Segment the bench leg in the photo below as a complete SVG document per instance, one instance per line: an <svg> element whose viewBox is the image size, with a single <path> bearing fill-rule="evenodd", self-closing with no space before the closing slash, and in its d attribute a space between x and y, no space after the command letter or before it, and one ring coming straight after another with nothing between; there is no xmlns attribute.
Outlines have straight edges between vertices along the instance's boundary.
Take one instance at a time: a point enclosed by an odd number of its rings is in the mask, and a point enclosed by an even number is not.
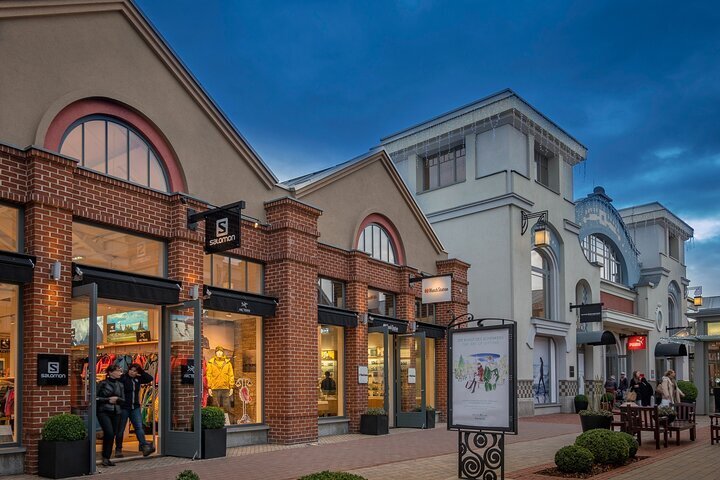
<svg viewBox="0 0 720 480"><path fill-rule="evenodd" d="M679 446L680 444L680 431L677 431L676 434L676 445Z"/></svg>
<svg viewBox="0 0 720 480"><path fill-rule="evenodd" d="M691 441L695 441L696 439L696 429L694 426L690 431L690 437Z"/></svg>

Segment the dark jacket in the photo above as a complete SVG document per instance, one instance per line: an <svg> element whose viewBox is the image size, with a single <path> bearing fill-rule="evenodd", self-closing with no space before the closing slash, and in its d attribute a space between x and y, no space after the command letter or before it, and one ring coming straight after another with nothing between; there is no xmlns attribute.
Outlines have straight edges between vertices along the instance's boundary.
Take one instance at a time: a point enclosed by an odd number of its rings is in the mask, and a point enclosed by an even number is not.
<svg viewBox="0 0 720 480"><path fill-rule="evenodd" d="M140 385L147 384L153 381L153 377L143 370L138 377L132 378L126 372L121 376L119 380L124 386L124 395L125 401L122 406L122 408L129 410L140 407L140 402L139 395Z"/></svg>
<svg viewBox="0 0 720 480"><path fill-rule="evenodd" d="M647 380L644 376L639 383L639 387L638 394L643 406L649 406L651 402L651 399L654 393L654 389Z"/></svg>
<svg viewBox="0 0 720 480"><path fill-rule="evenodd" d="M120 409L124 402L124 388L121 381L108 378L100 382L97 387L96 396L98 413L120 413ZM110 404L109 399L114 396L118 397L116 404Z"/></svg>

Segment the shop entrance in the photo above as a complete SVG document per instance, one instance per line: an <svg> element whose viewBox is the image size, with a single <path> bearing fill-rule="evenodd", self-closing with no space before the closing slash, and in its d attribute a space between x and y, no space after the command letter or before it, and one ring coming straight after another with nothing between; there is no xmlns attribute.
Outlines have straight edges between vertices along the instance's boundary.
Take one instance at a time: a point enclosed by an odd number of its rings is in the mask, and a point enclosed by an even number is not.
<svg viewBox="0 0 720 480"><path fill-rule="evenodd" d="M388 325L369 327L368 346L368 408L383 408L388 414L390 426L397 427L424 428L426 419L425 332L420 332L413 334L399 334L390 331Z"/></svg>

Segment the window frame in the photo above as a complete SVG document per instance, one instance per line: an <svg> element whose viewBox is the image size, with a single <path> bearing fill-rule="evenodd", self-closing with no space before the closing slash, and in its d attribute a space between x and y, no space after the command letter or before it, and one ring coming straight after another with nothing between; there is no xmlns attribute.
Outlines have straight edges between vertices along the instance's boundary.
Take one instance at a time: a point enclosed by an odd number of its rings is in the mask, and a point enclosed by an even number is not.
<svg viewBox="0 0 720 480"><path fill-rule="evenodd" d="M369 304L367 307L368 309L368 313L375 314L391 318L397 318L397 294L369 287L367 289L367 296L370 297L370 292L378 292L378 308L381 302L380 295L385 295L385 308L384 312L370 312ZM392 307L392 315L388 314L387 301L388 296L393 298Z"/></svg>
<svg viewBox="0 0 720 480"><path fill-rule="evenodd" d="M415 302L415 321L421 321L427 323L436 324L436 316L437 312L436 308L436 304L422 304L422 299L416 297ZM428 315L422 317L423 308L428 314ZM429 314L430 310L432 310L432 314Z"/></svg>
<svg viewBox="0 0 720 480"><path fill-rule="evenodd" d="M619 284L623 284L625 276L623 270L623 266L622 257L613 244L597 234L589 234L580 241L582 250L584 255L588 261L600 264L601 268L600 274L602 279Z"/></svg>
<svg viewBox="0 0 720 480"><path fill-rule="evenodd" d="M467 173L467 149L464 140L462 142L453 146L424 156L417 155L419 177L417 193L423 193L461 183L466 181ZM452 162L453 180L446 183L442 182L441 164L446 164ZM436 177L435 185L432 177ZM459 167L461 162L462 168Z"/></svg>
<svg viewBox="0 0 720 480"><path fill-rule="evenodd" d="M534 154L536 165L536 180L541 184L549 188L552 188L550 180L550 162L552 158L551 156L543 152L539 151L536 146Z"/></svg>
<svg viewBox="0 0 720 480"><path fill-rule="evenodd" d="M538 249L532 249L530 254L535 253L543 260L544 267L539 267L532 265L532 257L531 260L531 317L548 320L552 320L553 310L552 306L553 272L552 263L545 253ZM544 317L536 316L533 310L532 293L532 280L535 275L543 279L543 289Z"/></svg>
<svg viewBox="0 0 720 480"><path fill-rule="evenodd" d="M318 276L316 286L317 284L317 304L320 305L344 309L346 304L346 283L339 280L336 280L328 277ZM341 291L340 300L341 298L341 305L337 305L332 303L325 303L320 300L323 298L322 294L323 290L322 285L323 282L330 282L332 300L336 299L336 293L335 289L339 284Z"/></svg>
<svg viewBox="0 0 720 480"><path fill-rule="evenodd" d="M6 250L15 253L20 253L24 252L24 207L15 205L8 203L0 201L0 208L6 208L10 210L14 210L16 215L16 222L15 241L17 245L15 250Z"/></svg>
<svg viewBox="0 0 720 480"><path fill-rule="evenodd" d="M265 264L249 258L231 254L219 253L213 254L205 254L203 260L205 263L205 259L209 259L210 271L210 284L205 283L205 264L203 264L203 284L210 286L210 287L223 288L234 291L264 295L265 289ZM224 257L228 262L228 288L215 283L214 274L214 265L215 267L214 257ZM231 261L233 260L239 260L244 262L245 280L245 289L241 290L229 287L232 285L232 274ZM260 266L262 270L261 279L261 287L259 292L252 291L248 289L249 283L249 279L248 272L250 263Z"/></svg>
<svg viewBox="0 0 720 480"><path fill-rule="evenodd" d="M60 141L58 150L62 155L62 149L67 138L77 127L81 127L80 143L81 149L81 158L77 159L80 167L93 172L146 188L165 193L171 193L171 185L170 178L165 161L153 145L142 132L122 119L110 115L98 114L83 116L70 124L63 134ZM127 178L118 177L109 173L108 142L108 123L113 123L127 129L126 140L126 168ZM104 172L85 166L85 124L92 121L104 121L104 158ZM135 134L147 146L147 184L138 183L131 180L130 169L131 162L130 147L130 133ZM151 186L151 161L153 155L159 166L165 186L164 190L158 189Z"/></svg>
<svg viewBox="0 0 720 480"><path fill-rule="evenodd" d="M398 250L389 231L383 226L375 221L366 225L361 232L358 238L357 245L357 249L370 255L373 259L395 265L399 265ZM383 242L387 247L387 259L383 259ZM376 252L375 242L376 240L376 228L378 232L378 239L379 245ZM368 235L370 239L370 251L366 248ZM370 232L369 236L368 231Z"/></svg>
<svg viewBox="0 0 720 480"><path fill-rule="evenodd" d="M15 362L16 368L15 383L14 387L15 391L15 417L14 421L15 431L15 438L12 442L0 443L0 452L4 449L22 447L23 421L23 380L21 360L24 352L23 344L24 334L24 311L23 307L24 285L12 282L2 282L3 284L17 287L17 301L16 326L15 324L17 342L15 348ZM11 353L12 353L13 346L11 342Z"/></svg>

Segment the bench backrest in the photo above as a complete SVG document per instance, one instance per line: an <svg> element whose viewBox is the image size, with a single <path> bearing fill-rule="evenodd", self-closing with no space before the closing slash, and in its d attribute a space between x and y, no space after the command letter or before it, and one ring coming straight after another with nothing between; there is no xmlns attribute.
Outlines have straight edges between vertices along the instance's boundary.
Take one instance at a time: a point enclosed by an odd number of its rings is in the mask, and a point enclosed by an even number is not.
<svg viewBox="0 0 720 480"><path fill-rule="evenodd" d="M657 405L645 407L641 406L634 407L630 407L631 409L636 411L639 418L640 429L644 431L659 431L660 425L658 410Z"/></svg>
<svg viewBox="0 0 720 480"><path fill-rule="evenodd" d="M681 403L673 405L675 409L676 415L676 420L680 421L695 422L695 405L691 403Z"/></svg>

